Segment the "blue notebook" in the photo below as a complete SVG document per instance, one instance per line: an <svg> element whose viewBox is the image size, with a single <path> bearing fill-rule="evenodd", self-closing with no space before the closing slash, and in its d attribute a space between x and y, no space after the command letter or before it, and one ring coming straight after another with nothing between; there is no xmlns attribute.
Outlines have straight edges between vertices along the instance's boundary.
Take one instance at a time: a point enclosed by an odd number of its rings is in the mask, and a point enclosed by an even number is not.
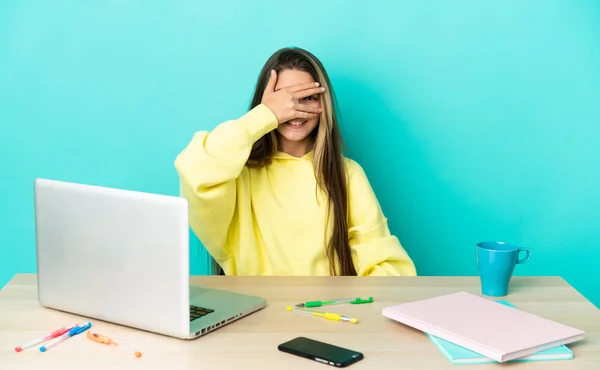
<svg viewBox="0 0 600 370"><path fill-rule="evenodd" d="M497 363L497 361L488 358L480 354L435 336L425 333L449 361L455 364L474 364ZM548 360L567 360L573 358L573 352L564 345L562 345L557 347L545 350L517 359L509 361L507 362L539 361ZM510 307L515 307L507 301L503 300L495 301Z"/></svg>

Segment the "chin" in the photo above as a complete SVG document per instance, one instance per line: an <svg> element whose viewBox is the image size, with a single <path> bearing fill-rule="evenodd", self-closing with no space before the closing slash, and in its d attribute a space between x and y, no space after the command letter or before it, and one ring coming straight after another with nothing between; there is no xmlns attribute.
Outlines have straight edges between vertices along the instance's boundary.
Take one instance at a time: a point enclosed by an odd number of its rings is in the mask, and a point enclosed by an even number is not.
<svg viewBox="0 0 600 370"><path fill-rule="evenodd" d="M280 131L281 138L282 137L288 141L293 142L300 142L306 140L309 135L308 133L303 134L299 133L293 133L283 132Z"/></svg>

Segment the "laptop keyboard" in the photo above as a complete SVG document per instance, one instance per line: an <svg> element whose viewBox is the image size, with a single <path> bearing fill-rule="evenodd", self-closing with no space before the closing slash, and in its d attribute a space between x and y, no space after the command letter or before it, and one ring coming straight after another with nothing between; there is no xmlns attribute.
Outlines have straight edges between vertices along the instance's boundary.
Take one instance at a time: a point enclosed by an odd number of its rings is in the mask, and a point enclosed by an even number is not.
<svg viewBox="0 0 600 370"><path fill-rule="evenodd" d="M192 321L199 318L211 313L215 311L214 310L207 308L195 306L191 305L193 306L190 306L190 321Z"/></svg>

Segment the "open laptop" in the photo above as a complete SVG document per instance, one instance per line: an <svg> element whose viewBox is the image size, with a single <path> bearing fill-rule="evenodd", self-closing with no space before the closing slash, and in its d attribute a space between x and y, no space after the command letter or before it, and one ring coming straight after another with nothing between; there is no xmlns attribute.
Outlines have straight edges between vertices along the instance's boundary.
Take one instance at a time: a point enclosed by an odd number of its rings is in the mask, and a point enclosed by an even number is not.
<svg viewBox="0 0 600 370"><path fill-rule="evenodd" d="M38 298L42 306L114 323L183 339L196 338L265 307L267 302L263 298L204 287L191 287L189 277L189 241L188 202L180 197L147 193L45 179L35 179L34 194L37 255Z"/></svg>

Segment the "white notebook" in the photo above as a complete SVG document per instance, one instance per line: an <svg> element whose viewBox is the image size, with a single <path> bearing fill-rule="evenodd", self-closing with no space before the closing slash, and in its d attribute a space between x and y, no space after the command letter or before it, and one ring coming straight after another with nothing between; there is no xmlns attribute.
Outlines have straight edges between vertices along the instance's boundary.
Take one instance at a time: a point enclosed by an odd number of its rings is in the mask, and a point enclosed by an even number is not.
<svg viewBox="0 0 600 370"><path fill-rule="evenodd" d="M523 357L533 353L583 339L584 331L514 308L499 304L489 299L465 292L460 292L423 300L386 307L381 311L384 316L473 351L499 362L503 362Z"/></svg>

